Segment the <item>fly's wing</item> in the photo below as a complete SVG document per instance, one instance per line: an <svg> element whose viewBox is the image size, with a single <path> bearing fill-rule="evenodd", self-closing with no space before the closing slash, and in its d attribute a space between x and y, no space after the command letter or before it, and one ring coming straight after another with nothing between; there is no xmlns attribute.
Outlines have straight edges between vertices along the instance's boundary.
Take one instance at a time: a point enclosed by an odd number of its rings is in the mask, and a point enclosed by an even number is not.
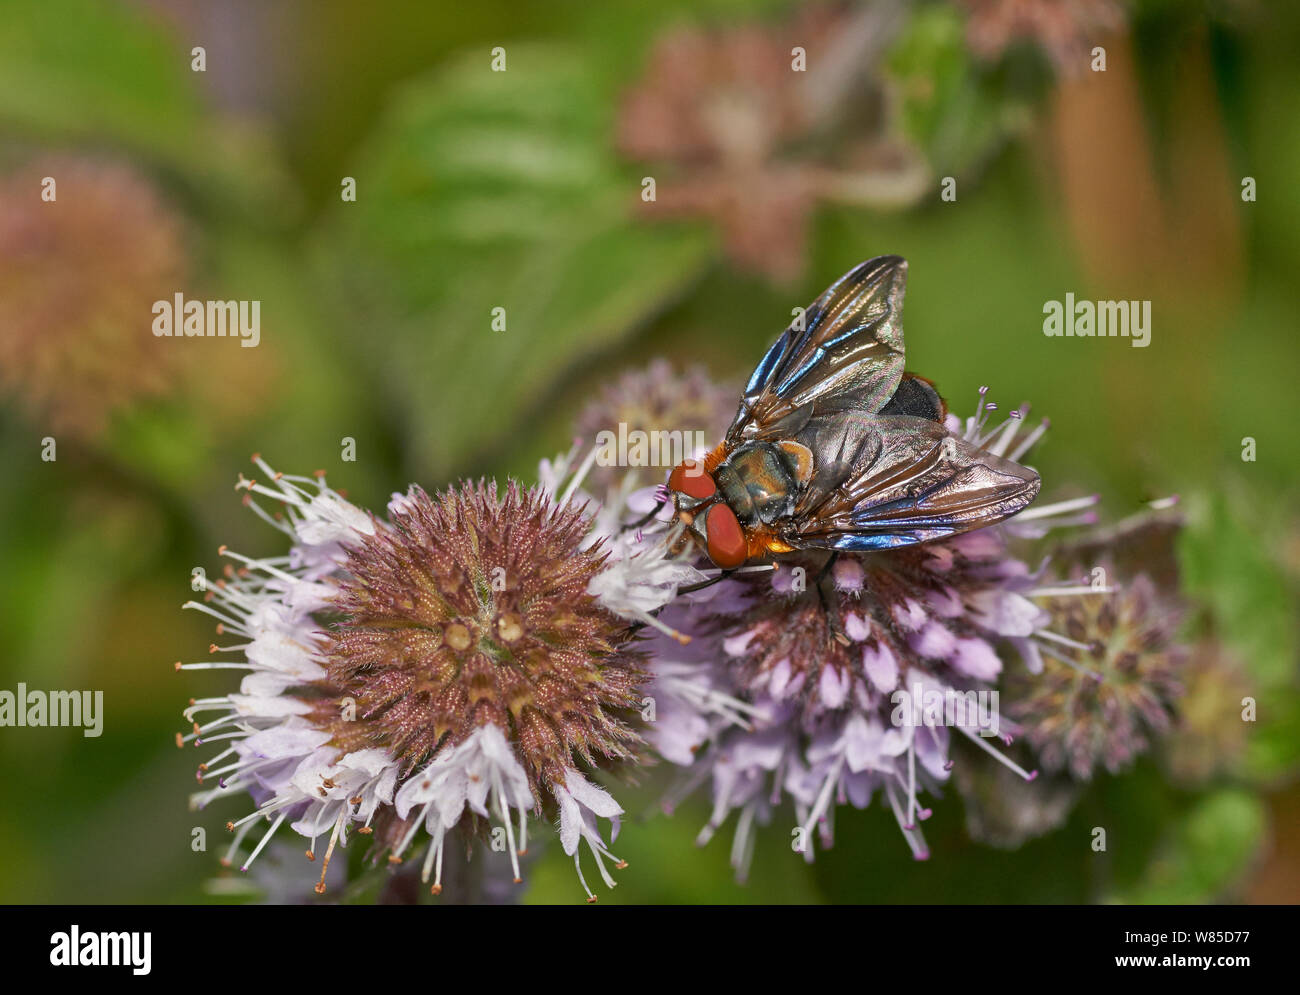
<svg viewBox="0 0 1300 995"><path fill-rule="evenodd" d="M813 408L819 412L842 411L878 412L894 394L903 375L904 355L902 312L907 264L900 256L881 256L862 263L834 283L776 341L751 375L736 415L726 437L732 445L748 440L790 437Z"/></svg>
<svg viewBox="0 0 1300 995"><path fill-rule="evenodd" d="M1038 493L1040 482L1037 472L995 455L949 432L940 422L912 416L860 416L841 413L835 417L812 416L798 438L814 452L814 471L796 506L788 541L796 547L847 550L883 549L941 538L994 524L1024 509Z"/></svg>

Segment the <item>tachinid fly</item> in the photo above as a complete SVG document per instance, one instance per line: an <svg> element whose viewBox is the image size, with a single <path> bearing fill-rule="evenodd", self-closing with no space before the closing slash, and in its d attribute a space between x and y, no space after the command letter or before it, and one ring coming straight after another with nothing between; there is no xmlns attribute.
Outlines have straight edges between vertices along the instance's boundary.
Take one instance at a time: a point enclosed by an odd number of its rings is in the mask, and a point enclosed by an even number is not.
<svg viewBox="0 0 1300 995"><path fill-rule="evenodd" d="M884 256L865 261L839 279L778 338L751 375L734 419L720 444L701 461L687 461L674 469L667 484L677 520L717 567L727 572L751 561L800 550L825 550L833 554L884 549L942 538L996 523L1024 509L1037 494L1041 481L1034 471L997 456L945 428L946 405L929 381L904 371L902 307L908 263L898 256Z"/></svg>

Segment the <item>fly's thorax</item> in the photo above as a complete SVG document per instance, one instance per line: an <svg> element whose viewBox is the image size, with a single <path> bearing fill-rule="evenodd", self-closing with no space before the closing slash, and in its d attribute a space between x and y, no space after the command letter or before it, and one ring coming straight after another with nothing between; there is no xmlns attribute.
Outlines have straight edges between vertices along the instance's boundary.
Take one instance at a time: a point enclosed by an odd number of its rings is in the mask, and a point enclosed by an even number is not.
<svg viewBox="0 0 1300 995"><path fill-rule="evenodd" d="M770 532L766 527L793 514L796 498L811 472L812 456L810 449L794 441L771 442L746 442L728 453L709 471L709 461L688 460L673 470L667 485L674 502L677 521L684 526L680 539L702 547L715 565L727 571L743 565L751 555L752 537ZM762 548L776 548L770 542Z"/></svg>
<svg viewBox="0 0 1300 995"><path fill-rule="evenodd" d="M736 448L713 472L721 497L732 509L743 524L759 522L769 524L792 514L800 486L801 470L797 456L786 447L770 442L747 442Z"/></svg>

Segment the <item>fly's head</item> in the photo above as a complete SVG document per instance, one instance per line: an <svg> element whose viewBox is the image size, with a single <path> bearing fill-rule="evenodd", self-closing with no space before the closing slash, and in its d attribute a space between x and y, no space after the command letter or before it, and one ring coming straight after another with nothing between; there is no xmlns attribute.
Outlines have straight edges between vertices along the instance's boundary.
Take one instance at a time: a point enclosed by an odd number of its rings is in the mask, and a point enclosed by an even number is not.
<svg viewBox="0 0 1300 995"><path fill-rule="evenodd" d="M744 530L735 512L722 497L715 478L702 460L688 459L673 469L668 482L669 494L674 503L674 520L684 526L679 552L688 545L704 551L715 566L725 570L734 569L744 564L748 558L748 544Z"/></svg>

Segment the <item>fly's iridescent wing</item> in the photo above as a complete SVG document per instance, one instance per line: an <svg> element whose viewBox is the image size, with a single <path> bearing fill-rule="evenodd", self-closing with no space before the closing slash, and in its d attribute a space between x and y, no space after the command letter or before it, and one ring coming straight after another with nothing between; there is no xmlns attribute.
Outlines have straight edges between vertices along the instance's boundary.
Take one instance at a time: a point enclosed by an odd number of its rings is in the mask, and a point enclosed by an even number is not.
<svg viewBox="0 0 1300 995"><path fill-rule="evenodd" d="M795 438L814 452L814 473L801 494L785 539L796 547L847 550L871 550L914 544L992 525L1024 509L1038 493L1040 482L1037 472L993 454L949 432L940 421L905 415L858 416L841 412L831 416L813 415Z"/></svg>
<svg viewBox="0 0 1300 995"><path fill-rule="evenodd" d="M881 256L860 264L833 284L774 343L751 376L726 439L732 446L748 440L789 437L812 412L853 411L873 414L881 410L897 390L903 375L904 355L902 307L908 263L899 256Z"/></svg>
<svg viewBox="0 0 1300 995"><path fill-rule="evenodd" d="M732 446L751 440L794 442L806 447L810 457L793 514L782 529L782 538L796 548L870 550L923 542L991 525L1022 510L1038 494L1038 474L953 435L944 426L945 405L929 381L905 374L902 310L907 264L898 256L883 256L860 264L830 287L771 347L751 376L725 441Z"/></svg>

